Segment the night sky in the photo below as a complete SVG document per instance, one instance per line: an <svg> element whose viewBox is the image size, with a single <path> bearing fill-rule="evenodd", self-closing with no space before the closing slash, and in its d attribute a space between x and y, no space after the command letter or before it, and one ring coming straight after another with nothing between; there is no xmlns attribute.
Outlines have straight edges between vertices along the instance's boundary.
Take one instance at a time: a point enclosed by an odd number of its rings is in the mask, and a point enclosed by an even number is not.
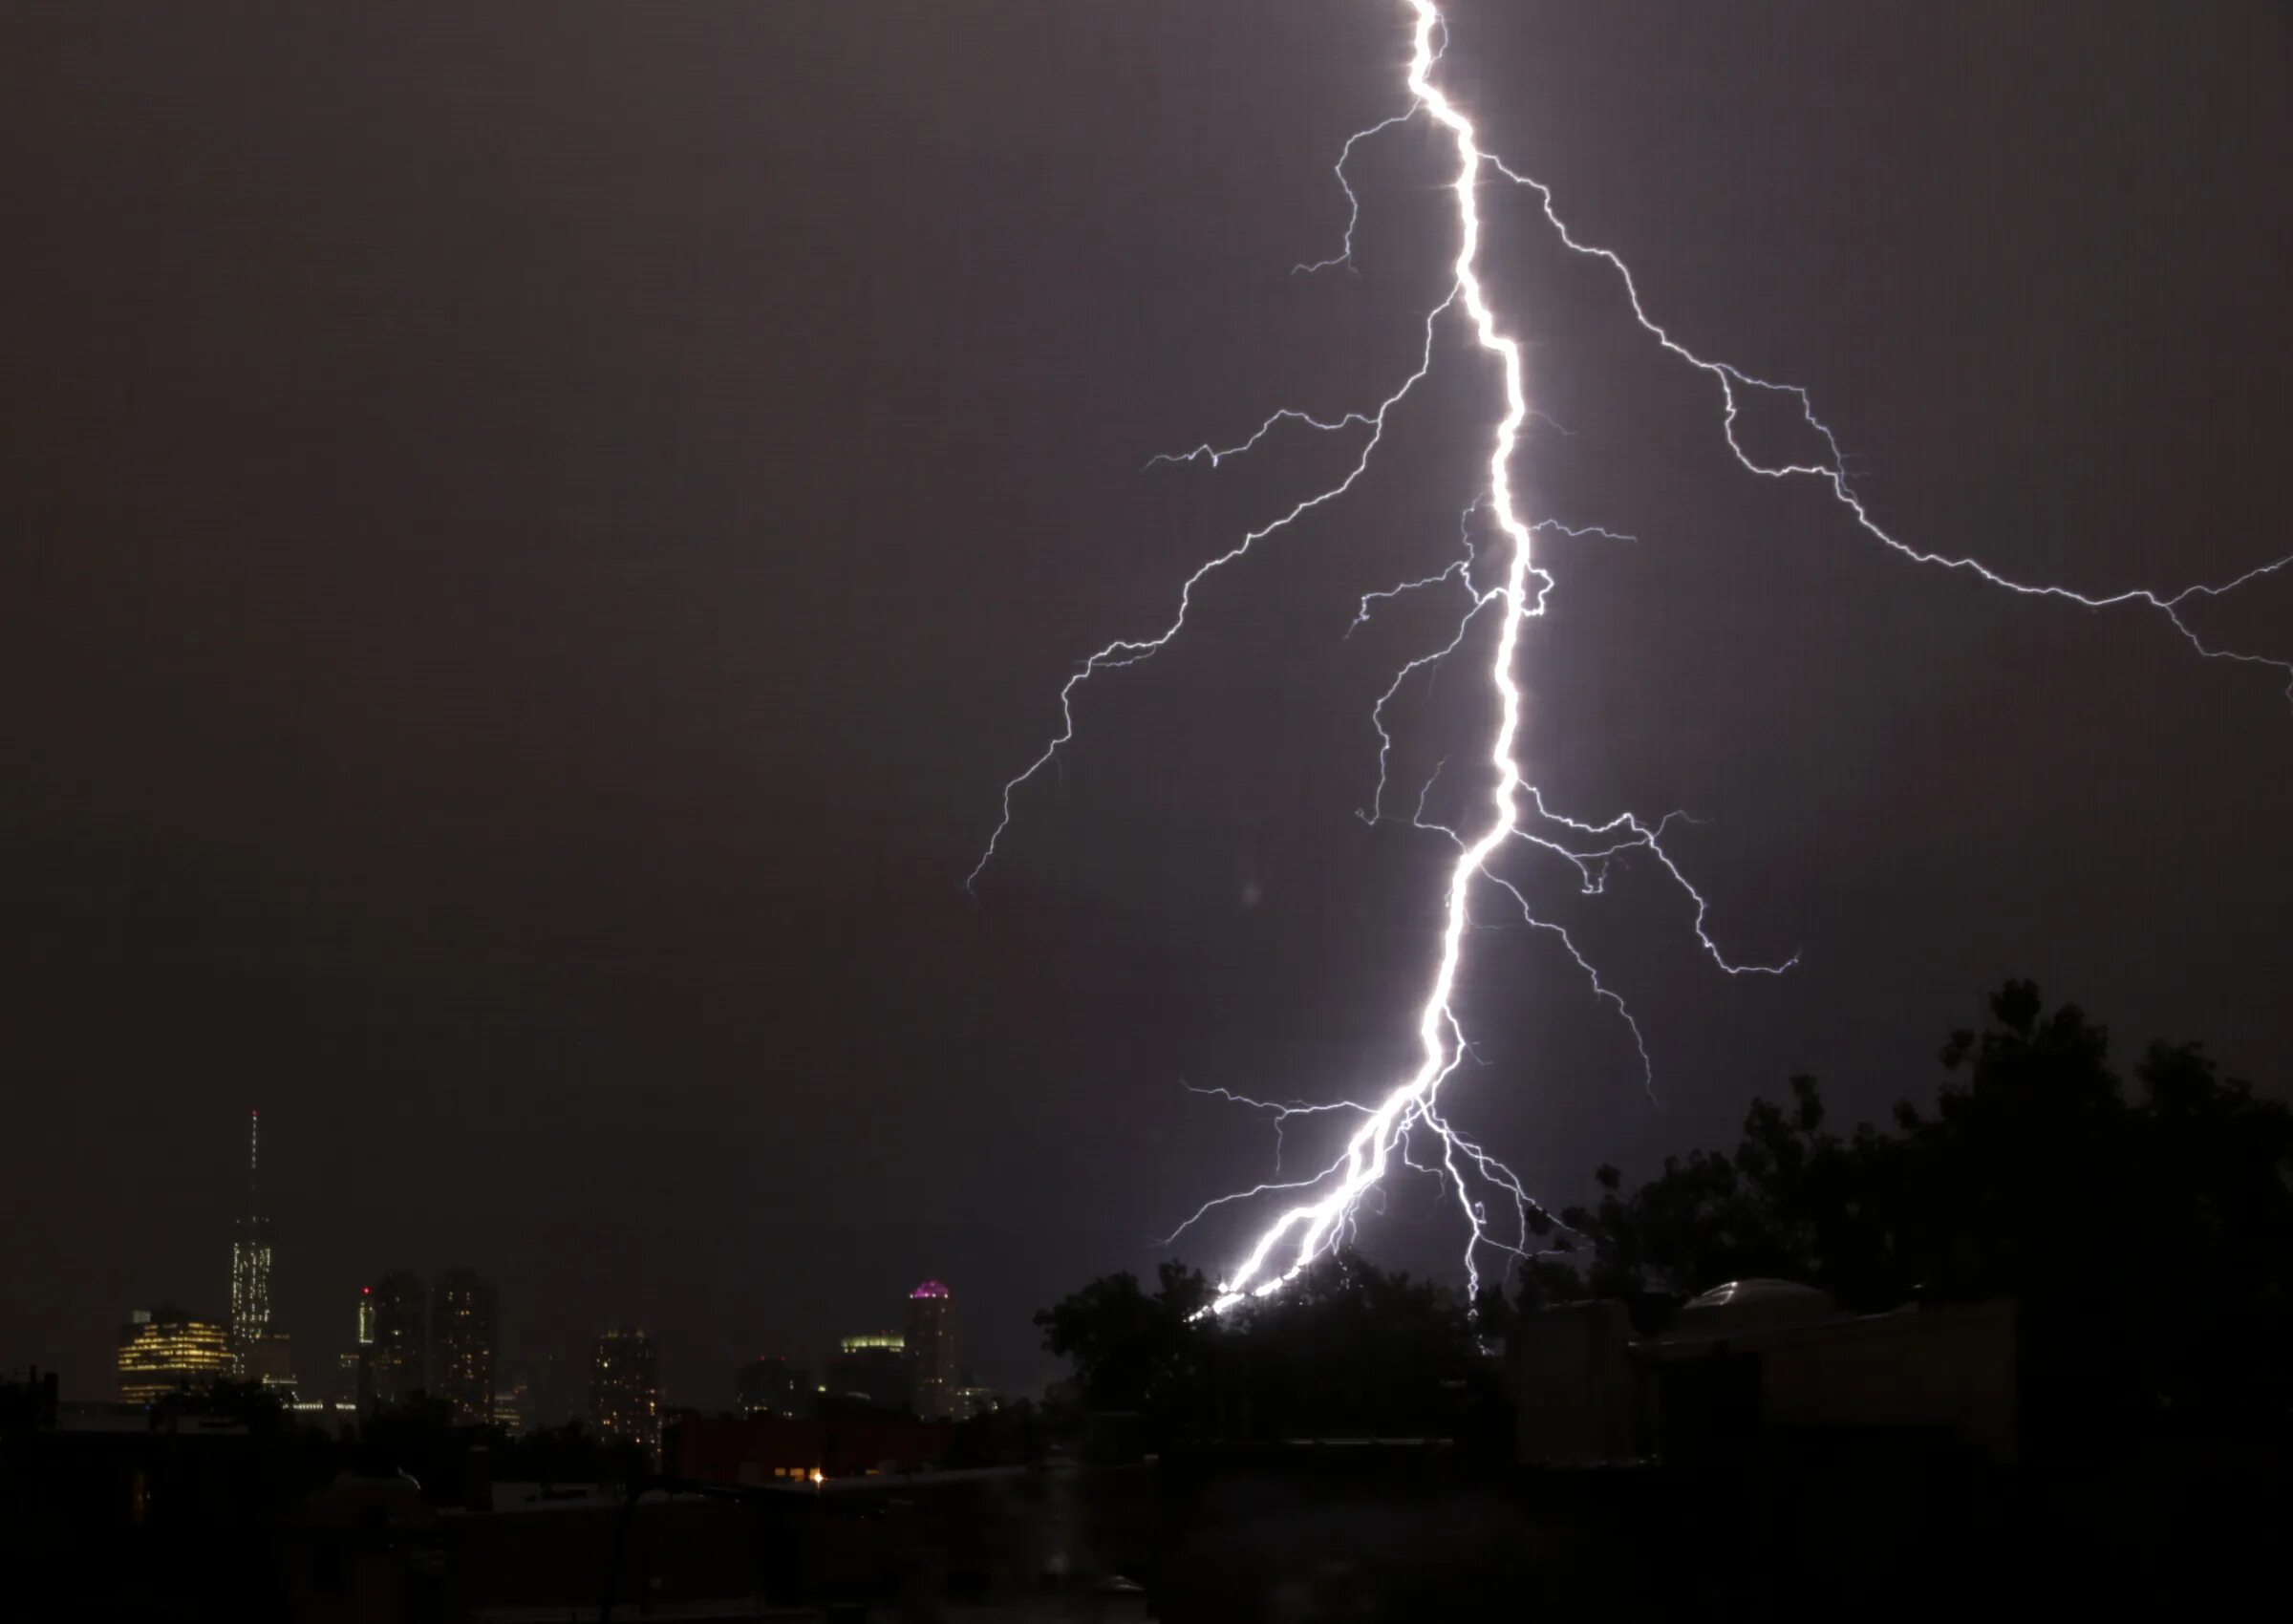
<svg viewBox="0 0 2293 1624"><path fill-rule="evenodd" d="M1150 454L1241 438L1278 404L1340 414L1392 390L1446 282L1447 151L1419 124L1361 150L1360 275L1288 273L1334 250L1345 207L1328 169L1346 133L1400 110L1404 9L1396 4L483 7L10 8L0 22L0 1364L60 1365L69 1395L102 1397L125 1311L169 1298L221 1316L246 1108L261 1105L282 1314L308 1378L350 1339L354 1292L388 1267L469 1264L500 1278L507 1364L634 1320L659 1336L672 1401L726 1403L736 1361L890 1325L917 1278L953 1283L982 1379L1031 1388L1051 1373L1027 1315L1100 1271L1146 1267L1194 1204L1271 1169L1271 1128L1184 1085L1316 1098L1379 1089L1408 1062L1447 846L1402 825L1367 827L1374 695L1450 626L1428 599L1342 637L1359 593L1446 564L1482 459L1494 377L1453 330L1353 497L1217 578L1167 654L1091 687L1063 770L1035 782L975 899L960 885L1082 653L1163 622L1185 572L1341 470L1350 445L1292 436L1226 469L1145 467ZM1562 805L1695 814L1673 843L1731 952L1805 961L1780 981L1722 975L1645 863L1582 905L1546 869L1522 871L1639 1012L1659 1068L1651 1101L1624 1034L1544 938L1477 933L1463 1005L1478 1049L1452 1109L1553 1201L1733 1131L1749 1098L1812 1070L1848 1123L1935 1087L1934 1049L2010 972L2099 1012L2128 1042L2191 1036L2272 1091L2292 1079L2293 710L2270 672L2197 660L2155 616L2027 602L1882 554L1813 486L1749 480L1726 456L1714 386L1644 338L1607 271L1557 250L1525 194L1489 193L1486 275L1529 350L1538 428L1515 469L1531 511L1640 538L1552 544L1557 593L1526 647L1527 760ZM1906 538L2093 591L2225 578L2288 549L2283 447L2293 440L2293 21L2272 4L1460 5L1445 80L1500 156L1550 181L1575 230L1630 257L1654 313L1700 350L1811 388L1875 514ZM1403 793L1484 737L1475 672L1459 663L1394 706ZM1421 1179L1363 1230L1376 1256L1455 1271L1454 1209ZM2197 612L2207 631L2293 656L2293 578ZM1238 1250L1240 1222L1210 1225L1176 1250L1209 1267ZM1747 439L1785 452L1789 424L1751 417Z"/></svg>

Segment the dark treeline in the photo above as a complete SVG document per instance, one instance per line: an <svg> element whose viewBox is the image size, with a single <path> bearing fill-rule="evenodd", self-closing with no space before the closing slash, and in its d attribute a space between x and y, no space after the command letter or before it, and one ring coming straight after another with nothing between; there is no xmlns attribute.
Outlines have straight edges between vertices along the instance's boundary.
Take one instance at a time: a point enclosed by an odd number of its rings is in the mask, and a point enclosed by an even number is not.
<svg viewBox="0 0 2293 1624"><path fill-rule="evenodd" d="M1128 1272L1101 1278L1038 1315L1047 1349L1072 1360L1085 1409L1134 1413L1150 1447L1191 1436L1258 1439L1301 1436L1481 1436L1468 1419L1495 1402L1495 1383L1473 1318L1462 1297L1440 1285L1380 1270L1348 1250L1318 1261L1282 1293L1212 1320L1203 1314L1213 1293L1204 1275L1179 1263L1164 1263L1151 1292Z"/></svg>
<svg viewBox="0 0 2293 1624"><path fill-rule="evenodd" d="M2025 1429L2042 1454L2111 1450L2142 1437L2176 1435L2282 1446L2293 1437L2293 1110L2221 1074L2200 1045L2152 1043L2125 1079L2111 1067L2109 1033L2072 1004L2047 1010L2034 985L2011 981L1989 1000L1989 1026L1950 1036L1939 1056L1947 1076L1932 1107L1898 1104L1892 1126L1832 1131L1815 1079L1792 1078L1787 1101L1755 1100L1733 1152L1691 1151L1632 1187L1617 1167L1598 1169L1599 1202L1536 1217L1548 1251L1478 1304L1340 1253L1308 1271L1290 1292L1215 1321L1199 1316L1211 1289L1194 1270L1165 1263L1151 1288L1127 1273L1102 1277L1038 1315L1048 1350L1070 1358L1087 1406L1136 1413L1150 1441L1343 1433L1476 1432L1490 1396L1484 1349L1514 1313L1557 1301L1620 1296L1642 1331L1658 1331L1685 1298L1731 1278L1780 1277L1820 1286L1851 1311L2006 1296L2020 1303Z"/></svg>

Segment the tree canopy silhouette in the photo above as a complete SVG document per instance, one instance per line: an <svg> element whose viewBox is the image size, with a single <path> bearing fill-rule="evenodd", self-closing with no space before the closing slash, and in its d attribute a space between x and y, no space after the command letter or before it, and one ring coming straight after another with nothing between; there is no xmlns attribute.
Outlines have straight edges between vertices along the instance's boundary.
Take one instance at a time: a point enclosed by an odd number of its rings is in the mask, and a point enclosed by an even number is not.
<svg viewBox="0 0 2293 1624"><path fill-rule="evenodd" d="M1148 1440L1164 1444L1187 1438L1269 1439L1308 1436L1450 1436L1463 1410L1481 1395L1488 1362L1463 1298L1440 1284L1380 1270L1349 1250L1318 1260L1283 1293L1211 1319L1204 1314L1213 1293L1202 1274L1174 1261L1161 1265L1152 1293L1128 1272L1101 1277L1036 1315L1047 1350L1071 1359L1086 1407L1137 1413Z"/></svg>
<svg viewBox="0 0 2293 1624"><path fill-rule="evenodd" d="M1643 1312L1728 1279L1772 1274L1817 1284L1851 1308L1884 1310L1915 1297L1955 1301L2009 1294L2023 1303L2027 1397L2041 1428L2165 1418L2231 1426L2287 1423L2293 1386L2293 1111L2223 1076L2199 1045L2153 1043L2134 1068L2132 1097L2109 1064L2110 1035L2073 1004L2047 1010L2032 982L2009 981L1990 1000L1991 1025L1952 1035L1939 1057L1951 1075L1931 1110L1898 1104L1893 1132L1864 1124L1846 1137L1831 1131L1814 1079L1792 1078L1789 1102L1754 1101L1734 1153L1692 1152L1628 1192L1617 1168L1599 1168L1600 1201L1563 1212L1554 1253L1523 1269L1523 1304L1595 1294L1633 1298Z"/></svg>

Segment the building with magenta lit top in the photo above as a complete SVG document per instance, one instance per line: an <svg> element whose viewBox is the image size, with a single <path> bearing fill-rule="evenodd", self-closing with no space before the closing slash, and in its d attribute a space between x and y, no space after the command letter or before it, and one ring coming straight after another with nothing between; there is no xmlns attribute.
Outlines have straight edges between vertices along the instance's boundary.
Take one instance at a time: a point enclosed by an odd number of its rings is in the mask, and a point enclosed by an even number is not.
<svg viewBox="0 0 2293 1624"><path fill-rule="evenodd" d="M905 1340L914 1413L922 1420L951 1420L956 1413L955 1394L960 1383L954 1299L948 1286L936 1280L926 1280L910 1293Z"/></svg>

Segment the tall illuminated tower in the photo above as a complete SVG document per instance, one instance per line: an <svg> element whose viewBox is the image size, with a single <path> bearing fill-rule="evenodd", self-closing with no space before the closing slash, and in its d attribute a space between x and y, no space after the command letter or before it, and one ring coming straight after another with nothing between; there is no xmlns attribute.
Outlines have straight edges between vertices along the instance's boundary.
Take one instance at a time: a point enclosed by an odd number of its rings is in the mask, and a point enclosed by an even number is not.
<svg viewBox="0 0 2293 1624"><path fill-rule="evenodd" d="M337 1405L365 1412L373 1407L373 1363L375 1314L373 1287L361 1286L357 1305L354 1340L350 1349L337 1354L337 1378L332 1397Z"/></svg>
<svg viewBox="0 0 2293 1624"><path fill-rule="evenodd" d="M234 1223L229 1305L230 1330L233 1351L242 1367L258 1341L269 1332L272 1315L272 1232L269 1219L261 1215L258 1183L259 1148L259 1112L250 1110L248 1179L246 1214Z"/></svg>
<svg viewBox="0 0 2293 1624"><path fill-rule="evenodd" d="M492 1420L496 1389L497 1324L496 1296L493 1286L471 1270L464 1268L445 1270L434 1282L430 1326L432 1395L449 1402L456 1425L483 1425Z"/></svg>
<svg viewBox="0 0 2293 1624"><path fill-rule="evenodd" d="M656 1349L643 1329L618 1328L600 1335L592 1348L589 1407L596 1429L607 1438L639 1443L650 1456L657 1459L661 1442L660 1421L661 1405Z"/></svg>
<svg viewBox="0 0 2293 1624"><path fill-rule="evenodd" d="M427 1353L427 1297L420 1276L402 1269L387 1271L372 1289L371 1322L373 1338L368 1357L373 1401L386 1405L398 1403L429 1386ZM369 1323L368 1305L361 1300L361 1329Z"/></svg>
<svg viewBox="0 0 2293 1624"><path fill-rule="evenodd" d="M909 1298L905 1344L911 1370L913 1407L918 1418L928 1420L951 1419L955 1413L954 1393L959 1384L954 1303L948 1287L937 1280L927 1280L913 1290Z"/></svg>

